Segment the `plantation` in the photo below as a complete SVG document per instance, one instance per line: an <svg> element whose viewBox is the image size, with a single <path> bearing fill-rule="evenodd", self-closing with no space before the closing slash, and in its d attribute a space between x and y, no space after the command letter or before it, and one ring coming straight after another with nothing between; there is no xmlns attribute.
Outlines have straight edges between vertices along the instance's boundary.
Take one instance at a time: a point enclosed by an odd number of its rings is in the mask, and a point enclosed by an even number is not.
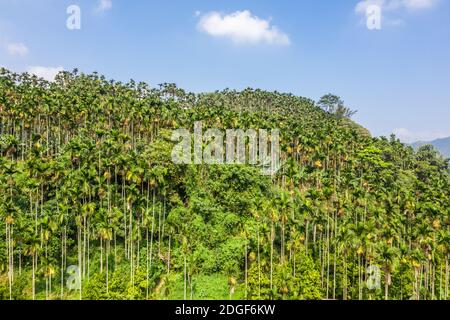
<svg viewBox="0 0 450 320"><path fill-rule="evenodd" d="M63 72L51 83L26 74L16 74L0 69L0 299L394 299L449 299L450 219L450 164L431 147L423 146L416 152L394 138L375 138L349 118L353 112L343 109L323 108L311 100L287 94L249 89L239 92L229 90L200 94L188 93L172 84L151 88L143 83L110 81L102 76ZM171 138L174 129L193 128L196 121L202 121L204 129L279 129L282 168L272 176L263 175L258 167L249 165L173 164L171 154L176 143ZM370 266L379 271L379 285L371 286L374 275L366 272Z"/></svg>

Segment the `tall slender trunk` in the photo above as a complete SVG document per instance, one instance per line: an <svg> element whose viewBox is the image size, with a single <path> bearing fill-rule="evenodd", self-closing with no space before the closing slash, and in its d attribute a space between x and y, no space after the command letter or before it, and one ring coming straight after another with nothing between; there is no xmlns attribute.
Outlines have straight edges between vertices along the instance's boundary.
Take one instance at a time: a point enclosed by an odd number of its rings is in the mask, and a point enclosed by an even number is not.
<svg viewBox="0 0 450 320"><path fill-rule="evenodd" d="M261 267L260 248L260 233L259 229L260 227L258 223L257 234L257 250L258 268L258 297L260 300L261 296Z"/></svg>
<svg viewBox="0 0 450 320"><path fill-rule="evenodd" d="M64 293L64 284L63 286L64 280L64 239L65 237L64 230L63 228L61 235L61 261L60 280L60 299L63 299Z"/></svg>
<svg viewBox="0 0 450 320"><path fill-rule="evenodd" d="M149 235L148 226L146 226L146 300L148 300L149 296L149 274L150 270L149 265Z"/></svg>
<svg viewBox="0 0 450 320"><path fill-rule="evenodd" d="M154 227L155 209L155 194L156 190L154 188L152 198L152 223L150 239L150 250L149 255L150 259L149 264L149 272L151 272L152 267L153 249L153 243Z"/></svg>
<svg viewBox="0 0 450 320"><path fill-rule="evenodd" d="M186 268L187 268L186 263L186 255L185 253L184 260L184 300L187 300L187 286L186 271L187 271Z"/></svg>
<svg viewBox="0 0 450 320"><path fill-rule="evenodd" d="M326 286L326 296L328 300L329 298L329 286L330 268L330 225L329 220L328 218L327 227L327 253L326 251L327 259L327 267Z"/></svg>
<svg viewBox="0 0 450 320"><path fill-rule="evenodd" d="M446 260L445 283L445 300L447 300L449 296L449 255L446 256Z"/></svg>
<svg viewBox="0 0 450 320"><path fill-rule="evenodd" d="M271 244L270 261L270 288L272 291L273 285L273 262L274 236L274 225L272 220L271 229Z"/></svg>
<svg viewBox="0 0 450 320"><path fill-rule="evenodd" d="M249 298L248 297L248 256L247 249L248 251L247 244L247 238L246 236L245 243L245 299Z"/></svg>
<svg viewBox="0 0 450 320"><path fill-rule="evenodd" d="M385 300L389 300L389 289L390 275L389 271L386 270L385 275Z"/></svg>
<svg viewBox="0 0 450 320"><path fill-rule="evenodd" d="M110 240L108 237L106 244L106 252L105 256L106 264L106 288L108 294L109 292L109 258L110 244Z"/></svg>
<svg viewBox="0 0 450 320"><path fill-rule="evenodd" d="M36 284L36 279L35 275L36 267L37 253L35 252L33 252L32 259L32 299L35 300Z"/></svg>
<svg viewBox="0 0 450 320"><path fill-rule="evenodd" d="M100 254L101 252L100 259L100 273L104 272L103 271L103 246L102 237L100 237Z"/></svg>
<svg viewBox="0 0 450 320"><path fill-rule="evenodd" d="M346 254L344 254L343 258L344 270L343 287L343 300L347 300L348 291L347 286L347 269Z"/></svg>
<svg viewBox="0 0 450 320"><path fill-rule="evenodd" d="M361 257L362 256L358 255L358 299L361 300L362 300L362 279L361 272L362 274L361 267Z"/></svg>
<svg viewBox="0 0 450 320"><path fill-rule="evenodd" d="M167 270L167 275L171 274L170 273L170 266L171 250L171 237L169 234L169 239L168 254Z"/></svg>

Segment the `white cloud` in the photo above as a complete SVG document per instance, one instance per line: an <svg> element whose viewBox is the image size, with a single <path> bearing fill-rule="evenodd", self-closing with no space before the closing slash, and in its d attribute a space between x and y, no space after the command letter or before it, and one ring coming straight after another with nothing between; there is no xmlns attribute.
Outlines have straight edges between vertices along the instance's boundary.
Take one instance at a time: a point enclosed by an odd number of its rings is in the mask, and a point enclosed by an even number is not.
<svg viewBox="0 0 450 320"><path fill-rule="evenodd" d="M365 16L367 15L367 8L370 6L375 5L381 8L383 14L382 16L383 24L387 26L400 26L404 25L404 21L400 19L391 19L387 17L385 13L387 12L391 14L406 11L418 11L431 8L435 6L440 0L362 0L357 3L355 7L355 13Z"/></svg>
<svg viewBox="0 0 450 320"><path fill-rule="evenodd" d="M8 53L9 54L13 56L18 56L22 57L26 56L29 52L28 48L24 43L18 42L11 42L6 39L7 38L1 37L0 38L0 48L4 48Z"/></svg>
<svg viewBox="0 0 450 320"><path fill-rule="evenodd" d="M383 8L384 2L386 1L382 0L364 0L359 2L358 2L355 8L355 12L359 14L364 14L365 16L368 7L372 5L376 5L382 8Z"/></svg>
<svg viewBox="0 0 450 320"><path fill-rule="evenodd" d="M101 12L107 11L111 9L112 7L112 0L98 0L98 4L96 10L96 11Z"/></svg>
<svg viewBox="0 0 450 320"><path fill-rule="evenodd" d="M405 24L403 20L399 19L391 19L386 16L386 12L395 10L399 8L400 2L401 0L365 0L358 2L355 8L355 12L363 17L360 23L367 23L367 19L374 13L369 11L369 7L376 6L381 9L381 17L382 25L390 27L402 26Z"/></svg>
<svg viewBox="0 0 450 320"><path fill-rule="evenodd" d="M211 12L201 16L200 20L197 27L201 31L215 37L230 38L233 42L241 44L256 44L263 43L271 45L290 45L290 38L276 27L271 25L269 20L265 20L253 15L250 11L246 10L244 11L239 11L226 15L224 15L218 12Z"/></svg>
<svg viewBox="0 0 450 320"><path fill-rule="evenodd" d="M437 5L438 0L403 0L403 5L408 9L425 9L433 7L436 3Z"/></svg>
<svg viewBox="0 0 450 320"><path fill-rule="evenodd" d="M393 130L393 132L396 136L400 140L405 143L411 143L420 141L423 142L427 142L442 138L449 137L450 135L450 131L446 132L434 131L419 131L415 132L404 128L398 128Z"/></svg>
<svg viewBox="0 0 450 320"><path fill-rule="evenodd" d="M55 76L60 72L64 70L62 66L56 67L33 66L32 66L28 68L27 72L28 72L46 80L50 81L54 81L55 80Z"/></svg>
<svg viewBox="0 0 450 320"><path fill-rule="evenodd" d="M355 10L358 13L365 13L367 8L371 5L376 5L380 7L386 11L392 11L399 10L403 9L414 10L428 9L434 7L440 0L362 0L357 3Z"/></svg>
<svg viewBox="0 0 450 320"><path fill-rule="evenodd" d="M6 46L7 50L10 55L19 56L26 56L28 53L28 48L22 43L7 43Z"/></svg>

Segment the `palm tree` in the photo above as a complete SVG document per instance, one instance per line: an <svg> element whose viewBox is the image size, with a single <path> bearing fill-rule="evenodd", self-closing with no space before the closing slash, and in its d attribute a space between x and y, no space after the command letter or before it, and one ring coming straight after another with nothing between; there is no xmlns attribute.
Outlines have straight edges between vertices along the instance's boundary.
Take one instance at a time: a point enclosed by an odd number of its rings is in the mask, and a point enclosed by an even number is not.
<svg viewBox="0 0 450 320"><path fill-rule="evenodd" d="M25 248L25 254L31 257L32 259L32 299L35 300L36 290L36 280L37 260L38 254L40 250L40 242L39 238L35 235L33 230L29 230L29 235L27 240L27 244Z"/></svg>
<svg viewBox="0 0 450 320"><path fill-rule="evenodd" d="M385 300L389 300L389 287L392 283L391 275L397 261L399 253L397 248L391 246L387 244L382 244L378 249L379 254L379 258L382 264L385 277Z"/></svg>

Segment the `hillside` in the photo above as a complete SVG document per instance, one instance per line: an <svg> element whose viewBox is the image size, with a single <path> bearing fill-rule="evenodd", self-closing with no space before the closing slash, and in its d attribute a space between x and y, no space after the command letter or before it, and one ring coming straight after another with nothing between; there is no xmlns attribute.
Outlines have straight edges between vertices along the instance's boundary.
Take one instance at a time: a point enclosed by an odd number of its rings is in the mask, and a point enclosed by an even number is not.
<svg viewBox="0 0 450 320"><path fill-rule="evenodd" d="M446 157L450 157L450 137L446 138L438 139L428 142L417 142L412 144L413 148L417 149L422 146L427 145L431 145L435 147L440 153Z"/></svg>
<svg viewBox="0 0 450 320"><path fill-rule="evenodd" d="M100 76L64 72L52 83L2 69L0 77L0 299L382 299L449 299L450 189L449 164L425 148L417 153L397 140L371 137L362 127L323 111L312 100L287 94L249 89L239 92L229 90L194 95L168 83L156 89L140 82L119 83ZM175 143L171 138L176 128L193 132L197 121L202 121L204 129L279 129L281 169L272 175L264 175L257 164L175 164L172 160ZM205 149L211 144L201 140Z"/></svg>

